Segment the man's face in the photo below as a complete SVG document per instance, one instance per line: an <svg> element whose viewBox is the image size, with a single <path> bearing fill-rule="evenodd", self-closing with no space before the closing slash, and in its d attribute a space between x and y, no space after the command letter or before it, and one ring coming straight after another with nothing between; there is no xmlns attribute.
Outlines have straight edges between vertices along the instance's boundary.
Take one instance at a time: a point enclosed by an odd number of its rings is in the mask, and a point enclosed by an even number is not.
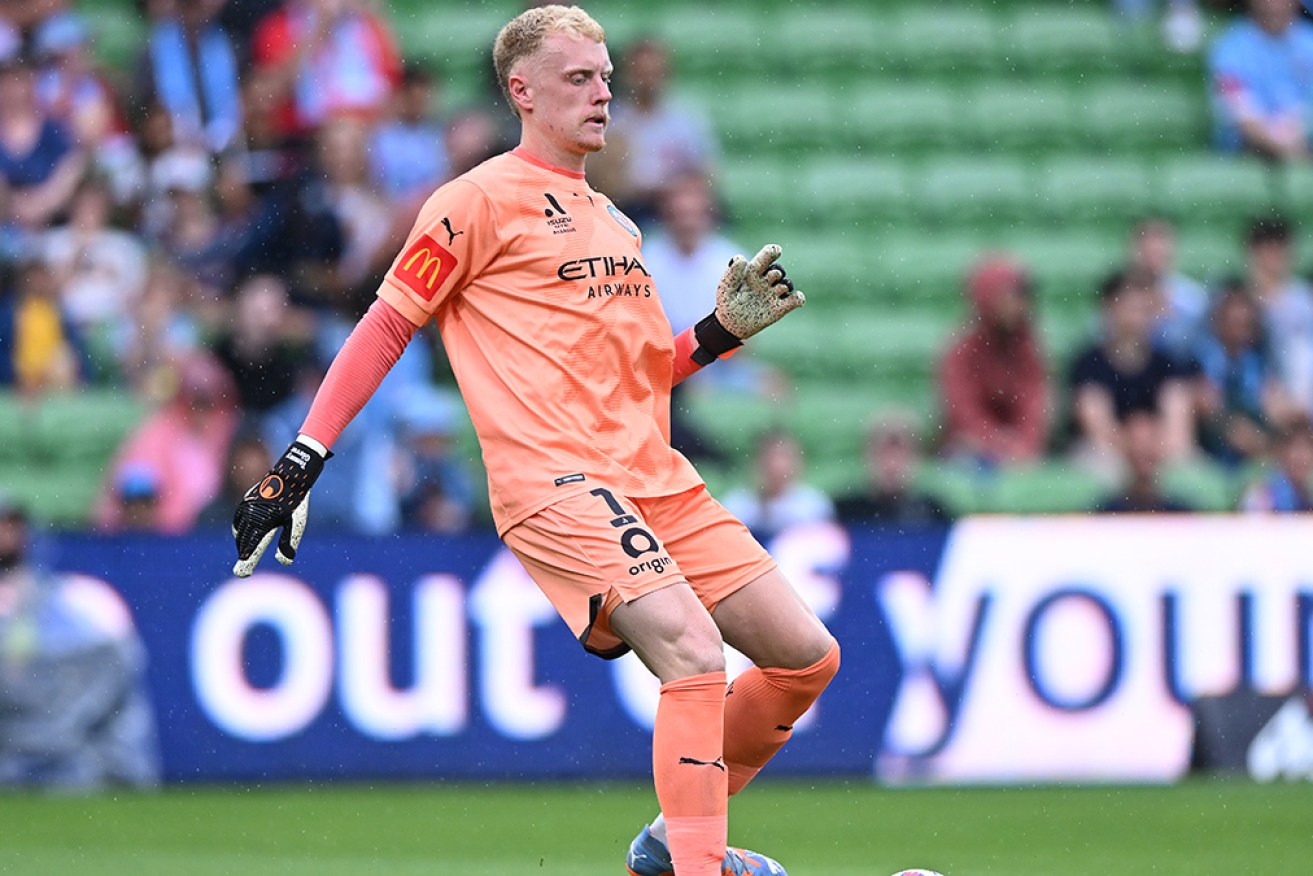
<svg viewBox="0 0 1313 876"><path fill-rule="evenodd" d="M1289 275L1292 258L1291 247L1287 243L1277 240L1270 240L1250 245L1250 260L1252 268L1255 273L1265 277L1284 278Z"/></svg>
<svg viewBox="0 0 1313 876"><path fill-rule="evenodd" d="M1146 225L1138 231L1133 241L1134 261L1141 267L1157 276L1165 274L1170 270L1175 260L1175 239L1171 228L1164 224L1155 223Z"/></svg>
<svg viewBox="0 0 1313 876"><path fill-rule="evenodd" d="M1149 337L1153 316L1152 298L1148 289L1137 285L1129 284L1106 303L1105 310L1108 331L1116 340L1143 340Z"/></svg>
<svg viewBox="0 0 1313 876"><path fill-rule="evenodd" d="M1251 13L1256 22L1266 30L1275 33L1283 33L1295 19L1298 14L1299 0L1250 0Z"/></svg>
<svg viewBox="0 0 1313 876"><path fill-rule="evenodd" d="M555 33L548 36L537 53L524 61L519 71L511 77L513 94L516 90L515 79L523 80L522 91L529 104L521 107L522 117L556 147L566 153L584 155L599 151L605 146L605 133L609 120L608 106L611 99L610 79L613 69L605 44L569 33Z"/></svg>

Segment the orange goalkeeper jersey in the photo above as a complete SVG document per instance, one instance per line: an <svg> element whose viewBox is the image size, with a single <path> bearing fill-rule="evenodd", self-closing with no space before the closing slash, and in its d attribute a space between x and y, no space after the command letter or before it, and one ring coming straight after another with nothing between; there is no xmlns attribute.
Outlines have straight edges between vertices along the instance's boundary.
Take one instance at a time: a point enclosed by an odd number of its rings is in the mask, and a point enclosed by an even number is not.
<svg viewBox="0 0 1313 876"><path fill-rule="evenodd" d="M493 158L437 190L425 204L405 246L387 274L378 294L417 326L435 318L480 442L489 480L491 507L499 533L559 499L603 485L625 496L646 497L675 494L703 483L691 464L669 444L673 348L672 330L640 254L641 234L633 223L579 174L551 166L518 149Z"/></svg>

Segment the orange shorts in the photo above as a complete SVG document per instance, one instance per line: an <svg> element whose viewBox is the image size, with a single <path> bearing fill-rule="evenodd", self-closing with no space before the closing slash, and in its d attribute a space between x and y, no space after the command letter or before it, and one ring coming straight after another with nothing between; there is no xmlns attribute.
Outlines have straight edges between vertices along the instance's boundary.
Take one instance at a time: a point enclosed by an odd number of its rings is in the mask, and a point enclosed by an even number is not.
<svg viewBox="0 0 1313 876"><path fill-rule="evenodd" d="M675 495L650 498L627 498L602 488L560 500L519 523L505 533L504 540L588 652L609 659L619 657L630 649L610 630L608 616L616 606L675 583L688 582L708 611L729 595L776 566L774 560L741 523L701 486Z"/></svg>

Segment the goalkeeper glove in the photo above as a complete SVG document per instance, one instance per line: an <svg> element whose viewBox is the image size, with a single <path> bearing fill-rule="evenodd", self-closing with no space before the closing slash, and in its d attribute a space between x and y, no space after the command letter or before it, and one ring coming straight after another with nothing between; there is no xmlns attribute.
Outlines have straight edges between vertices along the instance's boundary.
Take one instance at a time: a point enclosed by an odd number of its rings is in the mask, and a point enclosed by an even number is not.
<svg viewBox="0 0 1313 876"><path fill-rule="evenodd" d="M783 266L775 263L782 251L777 244L767 244L750 262L740 255L733 257L718 287L716 309L693 328L698 347L692 357L698 364L705 365L741 346L743 341L782 318L785 314L805 304L805 297L787 277Z"/></svg>
<svg viewBox="0 0 1313 876"><path fill-rule="evenodd" d="M333 455L327 452L323 455L298 437L262 480L249 489L234 512L233 531L238 557L232 572L239 577L249 577L277 532L282 529L276 552L277 561L288 566L293 560L305 529L310 489L322 471L325 460Z"/></svg>

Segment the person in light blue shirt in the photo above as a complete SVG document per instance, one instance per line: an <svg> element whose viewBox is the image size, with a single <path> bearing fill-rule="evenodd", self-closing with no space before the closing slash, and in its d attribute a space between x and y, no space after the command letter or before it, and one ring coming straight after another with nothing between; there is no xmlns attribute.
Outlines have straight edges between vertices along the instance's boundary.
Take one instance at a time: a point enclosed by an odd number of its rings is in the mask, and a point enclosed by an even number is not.
<svg viewBox="0 0 1313 876"><path fill-rule="evenodd" d="M452 176L442 128L433 121L431 106L436 83L430 71L412 61L403 66L402 85L394 99L396 111L393 117L379 125L374 135L371 151L372 176L384 194L394 202L421 201Z"/></svg>
<svg viewBox="0 0 1313 876"><path fill-rule="evenodd" d="M1229 151L1252 151L1270 157L1289 160L1307 158L1310 150L1310 125L1313 121L1313 25L1299 18L1300 0L1249 0L1249 15L1233 24L1213 44L1208 62L1217 147Z"/></svg>

